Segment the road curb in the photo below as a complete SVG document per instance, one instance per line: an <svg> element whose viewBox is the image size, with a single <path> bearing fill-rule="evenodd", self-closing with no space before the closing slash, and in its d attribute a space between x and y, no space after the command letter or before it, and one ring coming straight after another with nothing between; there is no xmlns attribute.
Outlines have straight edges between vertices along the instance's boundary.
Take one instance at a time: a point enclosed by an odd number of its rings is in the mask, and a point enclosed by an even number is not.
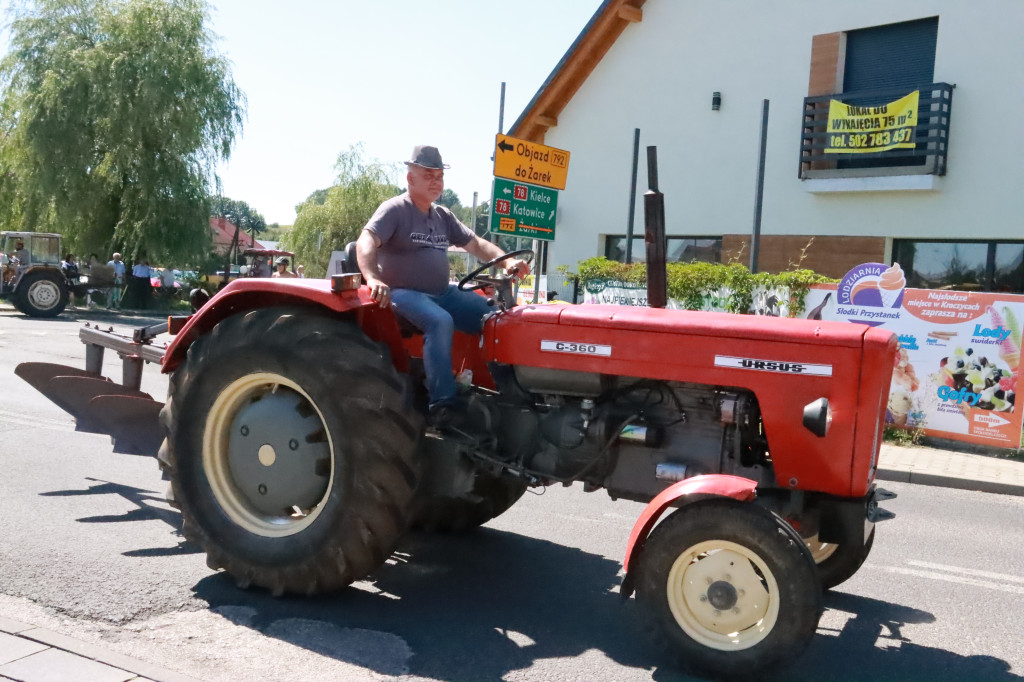
<svg viewBox="0 0 1024 682"><path fill-rule="evenodd" d="M72 638L65 635L0 616L0 632L31 641L86 659L128 672L152 682L201 682L196 679L158 666L107 650L97 645Z"/></svg>
<svg viewBox="0 0 1024 682"><path fill-rule="evenodd" d="M910 470L892 469L880 469L876 473L876 480L898 482L929 486L934 486L1014 496L1024 496L1024 485L995 481L982 480Z"/></svg>

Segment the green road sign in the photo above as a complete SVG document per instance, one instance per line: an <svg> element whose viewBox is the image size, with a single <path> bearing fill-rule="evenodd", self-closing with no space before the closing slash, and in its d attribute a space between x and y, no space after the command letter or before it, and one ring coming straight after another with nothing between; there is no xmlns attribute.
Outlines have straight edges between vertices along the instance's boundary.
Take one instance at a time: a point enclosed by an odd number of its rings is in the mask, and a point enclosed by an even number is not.
<svg viewBox="0 0 1024 682"><path fill-rule="evenodd" d="M501 235L553 241L555 232L555 220L558 191L528 184L495 177L491 214L490 231Z"/></svg>

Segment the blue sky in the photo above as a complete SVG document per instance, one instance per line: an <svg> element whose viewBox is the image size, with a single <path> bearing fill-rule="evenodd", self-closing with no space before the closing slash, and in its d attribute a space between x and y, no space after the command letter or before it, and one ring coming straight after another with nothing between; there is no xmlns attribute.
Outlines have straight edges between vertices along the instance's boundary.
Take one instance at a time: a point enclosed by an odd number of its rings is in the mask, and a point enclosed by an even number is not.
<svg viewBox="0 0 1024 682"><path fill-rule="evenodd" d="M247 96L247 122L228 162L219 168L223 195L249 203L271 223L292 224L295 218L294 207L315 190L332 185L337 154L362 142L366 159L402 163L416 144L435 144L451 168L446 173L446 183L468 207L476 190L480 201L488 200L493 170L491 158L498 126L501 82L506 82L505 130L511 126L601 3L595 0L316 0L211 0L211 28L218 37L217 50L232 62L235 81ZM7 36L0 34L0 52L7 53ZM7 10L12 0L0 0L0 9ZM396 179L404 185L404 173Z"/></svg>
<svg viewBox="0 0 1024 682"><path fill-rule="evenodd" d="M311 0L213 0L212 29L220 36L219 51L233 62L234 78L248 98L248 120L230 161L220 169L224 195L248 202L271 223L292 224L295 206L313 191L332 184L336 157L351 145L362 142L367 159L404 162L415 144L437 145L450 168L445 183L469 206L474 191L487 200L493 171L491 159L498 122L501 81L506 81L505 129L513 123L600 4L600 0L517 0L511 3L488 0L397 0L370 2Z"/></svg>

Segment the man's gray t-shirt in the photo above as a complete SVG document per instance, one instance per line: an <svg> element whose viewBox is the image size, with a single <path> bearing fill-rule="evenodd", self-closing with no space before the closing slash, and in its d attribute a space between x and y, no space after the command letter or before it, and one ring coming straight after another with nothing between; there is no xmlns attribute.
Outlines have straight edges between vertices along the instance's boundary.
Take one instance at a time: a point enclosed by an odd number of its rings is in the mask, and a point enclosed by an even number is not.
<svg viewBox="0 0 1024 682"><path fill-rule="evenodd" d="M407 192L382 203L365 227L382 242L376 254L380 273L380 279L392 288L410 289L436 295L445 292L449 282L449 271L447 252L449 245L464 246L472 239L473 233L446 208L438 205L432 205L426 214L414 204Z"/></svg>

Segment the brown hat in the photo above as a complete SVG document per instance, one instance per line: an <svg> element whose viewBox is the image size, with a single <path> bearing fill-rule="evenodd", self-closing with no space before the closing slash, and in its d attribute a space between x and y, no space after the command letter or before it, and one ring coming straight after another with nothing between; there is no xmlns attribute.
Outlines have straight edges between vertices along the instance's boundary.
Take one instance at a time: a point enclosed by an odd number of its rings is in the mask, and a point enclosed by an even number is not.
<svg viewBox="0 0 1024 682"><path fill-rule="evenodd" d="M451 167L443 163L440 153L436 147L421 145L414 147L411 160L404 162L408 165L415 165L430 169L447 169Z"/></svg>

